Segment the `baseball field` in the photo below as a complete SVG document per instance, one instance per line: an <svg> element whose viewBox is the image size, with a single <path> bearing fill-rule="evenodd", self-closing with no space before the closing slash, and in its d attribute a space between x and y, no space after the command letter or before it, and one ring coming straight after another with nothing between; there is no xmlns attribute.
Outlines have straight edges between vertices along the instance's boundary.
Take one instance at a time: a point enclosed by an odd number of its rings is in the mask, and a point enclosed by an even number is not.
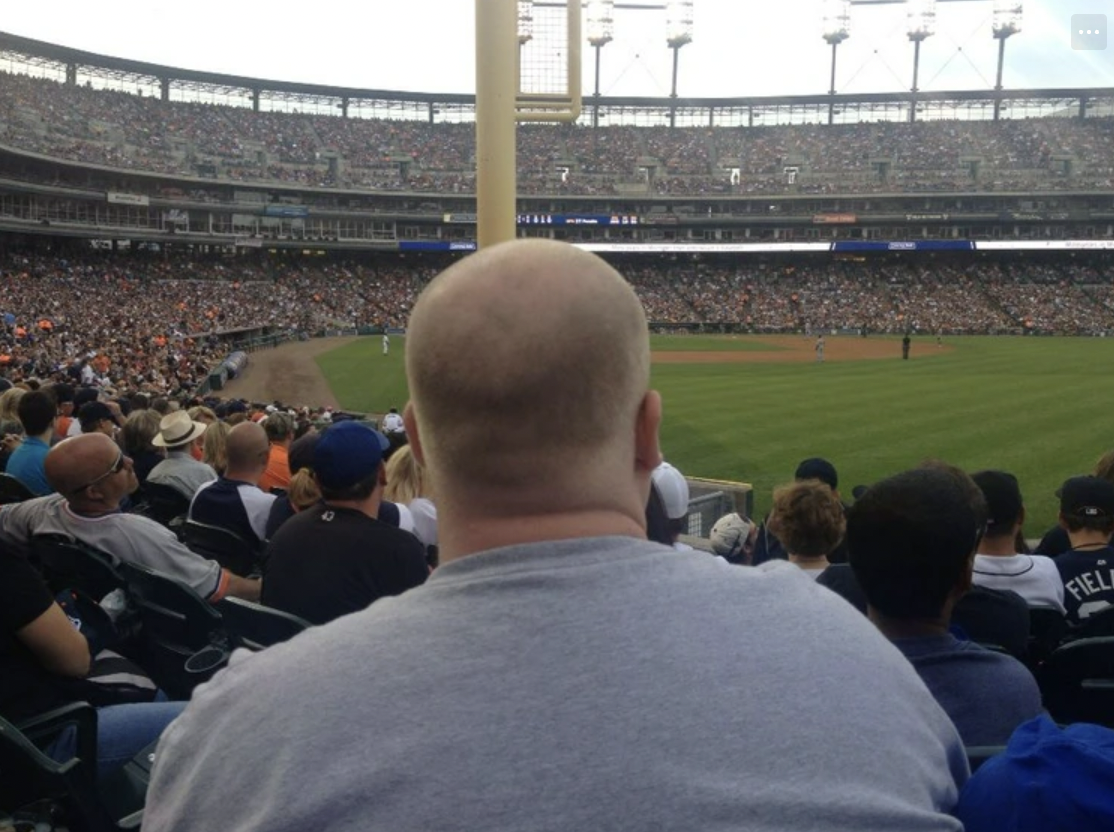
<svg viewBox="0 0 1114 832"><path fill-rule="evenodd" d="M994 466L1017 474L1030 512L1025 534L1038 537L1056 518L1055 490L1067 476L1090 471L1098 457L1114 445L1114 339L977 337L913 340L910 361L902 360L898 338L826 337L824 363L815 361L815 339L798 336L654 336L653 386L663 394L665 414L661 440L666 457L688 475L744 481L755 485L756 512L765 513L773 486L790 479L799 460L811 456L827 456L839 469L841 489L849 500L851 488L913 465L928 457L944 459L971 470ZM406 402L402 338L393 338L390 354L384 357L380 339L372 337L320 345L325 351L297 344L253 355L249 376L265 382L267 363L281 363L270 385L301 373L303 394L306 372L320 367L321 381L343 408L380 413ZM577 419L577 402L570 401L566 412L553 417ZM265 398L283 398L277 389Z"/></svg>

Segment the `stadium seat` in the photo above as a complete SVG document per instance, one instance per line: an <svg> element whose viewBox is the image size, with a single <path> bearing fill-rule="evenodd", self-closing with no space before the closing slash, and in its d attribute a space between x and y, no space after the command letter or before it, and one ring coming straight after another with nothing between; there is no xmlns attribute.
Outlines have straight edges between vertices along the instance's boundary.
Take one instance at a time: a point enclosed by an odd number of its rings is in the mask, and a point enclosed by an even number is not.
<svg viewBox="0 0 1114 832"><path fill-rule="evenodd" d="M0 505L21 502L35 498L36 495L32 492L19 480L15 477L6 473L0 473Z"/></svg>
<svg viewBox="0 0 1114 832"><path fill-rule="evenodd" d="M1072 641L1056 649L1036 673L1045 705L1053 719L1059 723L1088 722L1114 727L1114 637L1100 637Z"/></svg>
<svg viewBox="0 0 1114 832"><path fill-rule="evenodd" d="M142 566L122 562L119 567L135 603L142 626L142 641L145 649L143 665L163 690L176 699L188 698L194 687L208 679L228 661L229 641L221 617L214 607L181 582Z"/></svg>
<svg viewBox="0 0 1114 832"><path fill-rule="evenodd" d="M229 529L188 519L182 527L184 541L191 550L215 561L234 574L246 577L258 572L258 548Z"/></svg>
<svg viewBox="0 0 1114 832"><path fill-rule="evenodd" d="M1032 606L1029 608L1030 626L1027 663L1030 668L1037 667L1046 660L1061 643L1067 634L1069 625L1063 614L1056 607Z"/></svg>
<svg viewBox="0 0 1114 832"><path fill-rule="evenodd" d="M167 485L148 482L143 485L143 490L149 510L149 516L161 524L169 527L174 519L187 515L189 510L190 500L172 487Z"/></svg>
<svg viewBox="0 0 1114 832"><path fill-rule="evenodd" d="M32 551L51 589L56 592L66 589L78 589L90 597L99 601L114 590L126 588L126 582L109 555L59 534L44 534L34 536L31 541Z"/></svg>
<svg viewBox="0 0 1114 832"><path fill-rule="evenodd" d="M1073 640L1110 636L1114 636L1114 605L1113 605L1094 613L1082 621L1068 632L1066 638Z"/></svg>
<svg viewBox="0 0 1114 832"><path fill-rule="evenodd" d="M234 597L226 597L216 605L229 635L233 647L243 647L255 651L289 640L311 626L309 622L291 614Z"/></svg>
<svg viewBox="0 0 1114 832"><path fill-rule="evenodd" d="M129 767L99 782L96 773L97 741L97 715L93 707L86 703L74 703L23 722L17 727L0 717L0 811L13 813L38 803L34 811L50 814L44 820L64 828L94 832L140 828L147 779L136 775ZM42 751L67 728L76 732L76 755L66 762L57 762Z"/></svg>
<svg viewBox="0 0 1114 832"><path fill-rule="evenodd" d="M991 758L1006 750L1006 746L970 746L965 749L971 772L973 773Z"/></svg>

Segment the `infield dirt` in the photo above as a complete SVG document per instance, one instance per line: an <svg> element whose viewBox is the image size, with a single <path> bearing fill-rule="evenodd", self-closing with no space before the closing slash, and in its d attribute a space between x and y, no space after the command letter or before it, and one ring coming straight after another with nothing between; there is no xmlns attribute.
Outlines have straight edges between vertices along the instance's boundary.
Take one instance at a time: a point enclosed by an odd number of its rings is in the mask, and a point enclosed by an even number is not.
<svg viewBox="0 0 1114 832"><path fill-rule="evenodd" d="M816 338L788 335L781 336L739 337L741 342L755 342L777 347L773 350L705 351L654 351L652 361L657 364L787 363L802 363L816 361ZM824 362L839 362L901 358L901 341L879 338L840 337L825 338ZM912 356L950 352L950 347L922 342L913 344Z"/></svg>

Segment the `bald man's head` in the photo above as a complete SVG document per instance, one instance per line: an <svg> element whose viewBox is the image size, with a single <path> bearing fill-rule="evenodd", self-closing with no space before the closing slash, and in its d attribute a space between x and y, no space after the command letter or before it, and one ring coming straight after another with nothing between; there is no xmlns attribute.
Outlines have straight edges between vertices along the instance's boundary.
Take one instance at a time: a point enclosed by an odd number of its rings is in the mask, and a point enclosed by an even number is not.
<svg viewBox="0 0 1114 832"><path fill-rule="evenodd" d="M114 509L123 497L132 492L138 485L130 462L113 440L101 433L89 433L68 439L54 446L48 453L44 462L44 471L48 481L56 492L65 496L72 505L80 509Z"/></svg>
<svg viewBox="0 0 1114 832"><path fill-rule="evenodd" d="M230 430L226 440L227 456L227 476L232 479L243 479L254 482L266 467L269 451L269 443L265 430L256 422L243 422Z"/></svg>
<svg viewBox="0 0 1114 832"><path fill-rule="evenodd" d="M524 501L527 490L541 501L594 500L593 485L615 487L615 477L630 476L634 468L634 427L648 387L650 360L647 325L642 306L628 283L602 259L567 245L545 241L519 241L490 248L457 263L433 281L414 307L407 334L406 367L421 449L439 495L444 487L473 492L496 491Z"/></svg>

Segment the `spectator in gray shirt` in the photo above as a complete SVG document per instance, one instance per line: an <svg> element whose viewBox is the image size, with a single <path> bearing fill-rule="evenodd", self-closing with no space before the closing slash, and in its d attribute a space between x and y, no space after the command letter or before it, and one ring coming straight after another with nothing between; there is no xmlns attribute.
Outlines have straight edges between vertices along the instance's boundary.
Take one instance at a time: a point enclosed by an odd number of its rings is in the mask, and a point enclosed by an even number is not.
<svg viewBox="0 0 1114 832"><path fill-rule="evenodd" d="M406 361L411 402L403 414L413 453L429 472L438 501L441 564L424 584L233 663L201 689L161 741L145 809L145 832L338 830L634 830L661 829L960 830L950 813L968 768L956 731L909 664L852 608L787 563L751 569L646 541L644 509L660 454L661 398L649 388L650 351L646 316L632 288L603 260L570 246L536 239L486 248L440 275L417 301L408 330ZM552 418L574 399L579 419ZM840 707L817 707L837 695Z"/></svg>

